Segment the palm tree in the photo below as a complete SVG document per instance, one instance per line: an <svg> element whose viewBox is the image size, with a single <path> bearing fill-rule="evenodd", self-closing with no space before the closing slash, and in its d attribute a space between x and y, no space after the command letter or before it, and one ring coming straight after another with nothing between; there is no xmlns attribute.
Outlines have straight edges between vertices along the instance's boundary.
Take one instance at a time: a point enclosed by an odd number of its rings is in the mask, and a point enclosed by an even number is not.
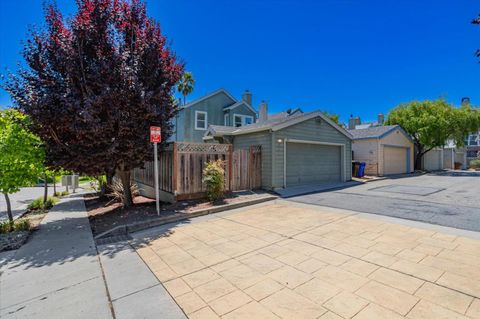
<svg viewBox="0 0 480 319"><path fill-rule="evenodd" d="M186 96L192 93L194 88L195 82L195 80L191 72L185 72L182 77L177 87L178 91L182 94L184 99L183 102L184 106L186 103Z"/></svg>

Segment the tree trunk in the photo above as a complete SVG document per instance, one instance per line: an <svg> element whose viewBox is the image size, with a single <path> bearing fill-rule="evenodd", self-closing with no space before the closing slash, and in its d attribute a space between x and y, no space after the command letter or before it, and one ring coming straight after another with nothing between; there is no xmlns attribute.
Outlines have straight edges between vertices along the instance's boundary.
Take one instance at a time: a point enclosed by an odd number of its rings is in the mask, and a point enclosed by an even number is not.
<svg viewBox="0 0 480 319"><path fill-rule="evenodd" d="M414 168L415 166L415 170L421 170L422 168L422 162L423 154L419 153L417 153L415 157L415 163Z"/></svg>
<svg viewBox="0 0 480 319"><path fill-rule="evenodd" d="M120 169L118 171L118 175L122 183L123 191L123 206L125 207L129 207L133 205L133 197L131 191L130 170Z"/></svg>
<svg viewBox="0 0 480 319"><path fill-rule="evenodd" d="M48 177L46 173L44 175L44 194L43 203L46 203L48 198L48 183L47 181Z"/></svg>
<svg viewBox="0 0 480 319"><path fill-rule="evenodd" d="M415 142L414 153L414 169L417 170L421 170L422 168L422 160L424 152L424 147L419 142Z"/></svg>
<svg viewBox="0 0 480 319"><path fill-rule="evenodd" d="M8 194L9 193L4 193L5 201L6 199L7 212L8 218L11 223L13 223L13 217L12 213L10 200Z"/></svg>
<svg viewBox="0 0 480 319"><path fill-rule="evenodd" d="M114 170L107 170L106 173L106 182L105 189L107 194L111 193L113 181L114 174Z"/></svg>
<svg viewBox="0 0 480 319"><path fill-rule="evenodd" d="M55 196L57 191L56 190L56 176L57 175L53 174L53 188L54 196Z"/></svg>

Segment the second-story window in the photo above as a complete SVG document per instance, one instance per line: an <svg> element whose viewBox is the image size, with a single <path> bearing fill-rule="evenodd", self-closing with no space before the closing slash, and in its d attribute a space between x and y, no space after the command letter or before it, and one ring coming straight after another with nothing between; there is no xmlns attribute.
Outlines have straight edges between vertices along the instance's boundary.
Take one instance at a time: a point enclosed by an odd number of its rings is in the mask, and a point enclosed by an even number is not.
<svg viewBox="0 0 480 319"><path fill-rule="evenodd" d="M206 130L207 128L207 112L199 111L195 111L195 129L198 130Z"/></svg>
<svg viewBox="0 0 480 319"><path fill-rule="evenodd" d="M468 143L467 145L471 146L475 146L479 145L479 138L478 140L479 136L477 135L471 135L470 134Z"/></svg>
<svg viewBox="0 0 480 319"><path fill-rule="evenodd" d="M245 125L252 124L253 122L253 116L235 114L234 117L234 125L235 127L239 127Z"/></svg>

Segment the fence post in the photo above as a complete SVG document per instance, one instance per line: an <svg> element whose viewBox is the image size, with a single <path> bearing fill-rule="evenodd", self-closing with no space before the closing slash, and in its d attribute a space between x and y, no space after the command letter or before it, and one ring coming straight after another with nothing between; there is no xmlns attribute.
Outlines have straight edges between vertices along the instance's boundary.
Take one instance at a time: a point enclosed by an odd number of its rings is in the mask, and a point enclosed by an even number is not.
<svg viewBox="0 0 480 319"><path fill-rule="evenodd" d="M172 169L172 192L175 197L176 197L177 187L177 144L175 141L173 144L172 158L173 162Z"/></svg>
<svg viewBox="0 0 480 319"><path fill-rule="evenodd" d="M247 175L248 181L248 186L251 191L252 187L252 179L254 174L253 173L253 151L253 145L250 145L249 150L248 168L247 172L248 176Z"/></svg>

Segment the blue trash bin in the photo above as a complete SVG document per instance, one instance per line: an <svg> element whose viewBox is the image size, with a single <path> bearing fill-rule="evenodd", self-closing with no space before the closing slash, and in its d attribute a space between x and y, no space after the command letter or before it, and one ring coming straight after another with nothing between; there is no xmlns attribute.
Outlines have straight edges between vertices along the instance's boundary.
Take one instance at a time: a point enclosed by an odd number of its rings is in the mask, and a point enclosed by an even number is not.
<svg viewBox="0 0 480 319"><path fill-rule="evenodd" d="M365 162L361 162L359 168L358 173L358 177L363 177L364 175L366 163Z"/></svg>

